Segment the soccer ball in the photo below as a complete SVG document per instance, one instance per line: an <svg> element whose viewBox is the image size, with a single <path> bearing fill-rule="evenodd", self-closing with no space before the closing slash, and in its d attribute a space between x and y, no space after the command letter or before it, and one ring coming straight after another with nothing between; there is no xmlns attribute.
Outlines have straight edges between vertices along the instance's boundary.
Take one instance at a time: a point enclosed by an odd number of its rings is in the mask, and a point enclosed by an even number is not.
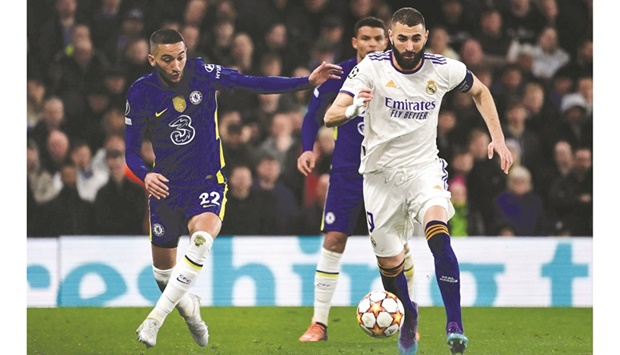
<svg viewBox="0 0 620 355"><path fill-rule="evenodd" d="M395 334L399 331L404 319L404 308L402 302L393 294L387 291L373 291L364 296L359 303L357 309L357 320L360 327L364 332L372 337L381 338L389 337Z"/></svg>

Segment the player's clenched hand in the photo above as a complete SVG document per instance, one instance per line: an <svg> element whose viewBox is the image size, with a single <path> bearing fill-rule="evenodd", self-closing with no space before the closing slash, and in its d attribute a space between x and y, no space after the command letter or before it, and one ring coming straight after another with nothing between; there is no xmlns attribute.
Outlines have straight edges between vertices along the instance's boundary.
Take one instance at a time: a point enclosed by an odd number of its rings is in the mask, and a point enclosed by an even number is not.
<svg viewBox="0 0 620 355"><path fill-rule="evenodd" d="M488 151L488 158L490 159L494 156L494 151L497 152L500 158L500 165L502 170L508 175L509 170L513 163L513 159L512 155L510 151L504 142L496 142L492 141L487 147Z"/></svg>
<svg viewBox="0 0 620 355"><path fill-rule="evenodd" d="M145 177L144 181L146 190L157 199L165 198L169 195L168 188L166 184L169 180L162 175L158 173L150 172Z"/></svg>
<svg viewBox="0 0 620 355"><path fill-rule="evenodd" d="M304 151L299 157L297 161L297 167L300 172L305 176L308 176L309 173L311 173L315 166L316 158L314 152L310 151Z"/></svg>
<svg viewBox="0 0 620 355"><path fill-rule="evenodd" d="M313 70L309 77L309 81L314 87L321 84L329 79L340 79L340 76L343 72L342 67L331 63L321 62L323 63Z"/></svg>

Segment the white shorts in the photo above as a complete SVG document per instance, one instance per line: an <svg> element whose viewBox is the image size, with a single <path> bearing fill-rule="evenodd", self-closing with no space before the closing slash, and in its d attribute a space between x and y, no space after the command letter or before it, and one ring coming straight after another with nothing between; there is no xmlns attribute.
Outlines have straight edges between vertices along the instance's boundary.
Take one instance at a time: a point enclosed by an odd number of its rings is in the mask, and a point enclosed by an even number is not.
<svg viewBox="0 0 620 355"><path fill-rule="evenodd" d="M446 169L447 164L442 158L430 163L405 168L377 171L365 174L363 188L365 204L371 241L376 257L391 257L397 255L402 250L403 246L414 233L414 225L423 226L425 213L432 206L441 206L447 211L449 220L454 214L454 208L451 202L451 194L448 190L447 182L448 176Z"/></svg>

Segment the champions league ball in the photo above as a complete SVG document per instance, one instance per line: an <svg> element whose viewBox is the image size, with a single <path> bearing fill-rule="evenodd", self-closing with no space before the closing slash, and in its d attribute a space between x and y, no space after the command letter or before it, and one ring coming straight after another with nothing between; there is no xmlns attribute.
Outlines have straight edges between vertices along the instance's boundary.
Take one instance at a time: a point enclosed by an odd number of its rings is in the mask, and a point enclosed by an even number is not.
<svg viewBox="0 0 620 355"><path fill-rule="evenodd" d="M359 303L357 309L357 320L360 327L365 333L372 337L381 338L386 338L398 333L404 319L404 310L403 305L399 299L393 294L387 291L372 291L363 297Z"/></svg>

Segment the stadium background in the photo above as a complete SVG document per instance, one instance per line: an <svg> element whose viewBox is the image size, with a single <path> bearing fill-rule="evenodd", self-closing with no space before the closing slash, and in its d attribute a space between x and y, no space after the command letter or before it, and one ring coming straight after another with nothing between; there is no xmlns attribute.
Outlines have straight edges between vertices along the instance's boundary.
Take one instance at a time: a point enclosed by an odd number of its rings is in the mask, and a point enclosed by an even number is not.
<svg viewBox="0 0 620 355"><path fill-rule="evenodd" d="M573 149L584 146L592 149L592 97L579 86L581 78L592 79L592 53L582 48L593 43L592 1L570 0L553 1L469 0L420 1L310 0L305 1L195 0L172 1L110 0L28 0L27 5L27 138L36 142L44 167L55 182L46 201L28 198L27 306L100 305L107 306L140 305L152 302L149 291L140 294L140 278L130 272L128 285L137 289L105 300L102 296L117 286L106 284L106 268L91 273L87 267L100 261L99 255L72 262L72 258L84 253L74 246L102 245L109 250L115 245L139 245L133 252L148 257L143 236L125 232L121 238L98 230L91 225L72 229L62 225L51 230L42 221L49 221L50 203L63 186L58 184L59 165L45 163L49 130L43 107L48 98L59 98L64 105L58 127L70 141L65 159L78 141L86 142L94 157L105 152L104 142L107 136L122 129L114 121L124 109L124 93L133 80L152 70L145 61L144 44L153 30L166 25L180 29L189 41L192 35L198 35L189 55L205 56L206 61L236 68L245 73L259 75L302 75L325 59L335 63L354 55L350 42L354 21L368 15L380 17L389 25L390 14L401 6L415 6L425 15L432 34L441 26L447 30L450 55L457 55L492 88L503 124L509 107L518 103L527 106L527 118L538 117L527 105L525 91L533 83L544 89L544 112L552 123L551 129L529 121L527 132L541 147L539 161L531 164L532 153L525 154L527 145L521 146L521 164L531 170L535 192L544 201L547 221L538 238L505 239L495 246L501 251L503 242L513 250L541 250L540 245L551 245L532 272L539 278L541 292L533 300L521 299L482 298L470 289L463 294L466 305L592 306L592 208L575 212L591 231L566 240L567 232L546 195L551 185L543 185L547 166L554 166L553 143L564 137L547 134L560 126L569 102L584 108L584 135L572 143ZM244 233L223 233L222 244L228 244L241 269L249 251L231 245L274 243L291 246L289 250L274 249L271 255L281 255L300 247L310 270L320 241L317 221L305 218L321 198L314 193L321 173L327 172L330 144L316 146L324 165L305 181L290 162L299 154L299 129L310 91L296 95L260 96L234 92L219 95L220 116L233 116L230 131L240 131L249 151L260 151L272 134L270 127L274 113L285 113L295 124L290 134L298 144L285 153L280 181L293 192L297 206L294 222L270 233L266 240L251 229ZM309 291L300 275L292 298L277 296L266 300L260 299L257 285L241 277L229 289L231 300L206 299L205 304L279 304L310 305ZM479 117L464 115L457 98L448 100L443 110L456 112L454 125L439 142L442 155L449 161L459 152L469 149L467 136L483 122ZM538 36L548 24L557 30L559 46L570 58L550 72L535 71ZM490 217L491 222L457 242L467 262L483 265L489 261L479 260L477 247L485 245L485 237L496 237L504 225ZM559 269L547 269L547 277L560 269L573 276L554 278L565 285L562 296L553 296L553 278L545 279L542 267L567 246L575 252ZM429 272L424 265L430 262L420 246L418 252L420 292L426 306L437 304ZM480 18L498 14L503 23L502 32L495 37L484 31ZM342 288L337 304L351 304L362 291L351 285ZM370 254L367 262L343 260L345 266L364 267L363 274L375 275ZM505 255L501 268L512 267L523 270L518 252ZM71 285L71 274L85 266L83 276L69 295L62 293L63 285ZM531 4L521 23L511 10L513 2ZM499 278L499 293L515 294L511 279ZM483 46L473 55L463 52L464 44L473 39ZM270 293L290 283L289 275L277 275ZM355 237L350 252L364 256L364 239ZM258 156L241 156L240 160L255 167ZM492 206L494 195L488 195L476 206ZM511 71L521 77L516 83L503 80ZM493 186L495 195L505 190L506 180ZM202 286L208 295L213 277L206 277ZM550 2L557 6L557 14L547 10ZM249 290L256 298L238 298ZM295 225L310 226L303 230L294 229ZM149 265L145 258L138 270ZM47 272L50 288L44 288ZM469 195L478 196L470 185ZM44 289L43 303L37 303ZM144 219L140 227L146 234ZM572 271L566 265L578 265ZM351 273L353 280L361 274ZM296 267L286 264L283 269Z"/></svg>

